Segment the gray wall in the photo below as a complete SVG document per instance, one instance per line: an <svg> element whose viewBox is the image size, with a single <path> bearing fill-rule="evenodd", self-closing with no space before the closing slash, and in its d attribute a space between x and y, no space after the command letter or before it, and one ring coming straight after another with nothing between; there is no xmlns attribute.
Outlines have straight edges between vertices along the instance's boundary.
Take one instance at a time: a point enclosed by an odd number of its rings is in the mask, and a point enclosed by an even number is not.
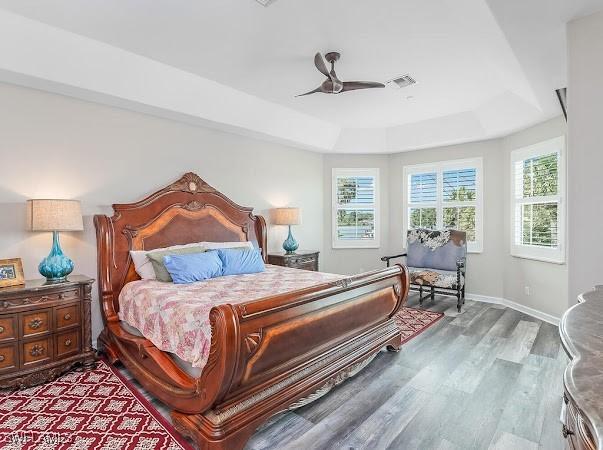
<svg viewBox="0 0 603 450"><path fill-rule="evenodd" d="M383 268L385 263L379 261L381 257L387 255L391 250L389 239L389 206L390 200L389 177L389 155L324 154L324 177L323 181L324 187L324 248L322 256L323 266L327 271L346 274L351 274ZM380 249L332 249L332 172L332 168L379 168L380 192Z"/></svg>
<svg viewBox="0 0 603 450"><path fill-rule="evenodd" d="M603 223L603 208L601 202L601 196L603 189L603 85L603 12L568 23L568 97L569 106L568 119L568 139L569 145L568 172L569 200L568 204L569 252L568 256L569 276L569 302L575 303L576 296L598 284L603 284L603 240L600 236Z"/></svg>
<svg viewBox="0 0 603 450"><path fill-rule="evenodd" d="M323 248L323 186L322 155L122 110L29 89L0 84L0 242L0 258L22 257L27 278L38 278L37 263L50 251L51 233L33 233L25 231L25 200L29 198L75 198L81 200L85 218L85 231L77 233L63 233L62 240L64 249L76 263L76 272L96 277L96 242L91 216L96 213L111 213L110 203L135 201L164 186L188 171L193 171L238 203L256 207L256 212L268 216L267 211L274 206L294 205L302 208L303 224L295 229L295 235L304 247L319 249ZM285 227L270 227L269 246L273 249L279 248L286 233ZM94 301L93 320L94 337L100 330L101 321L97 301Z"/></svg>
<svg viewBox="0 0 603 450"><path fill-rule="evenodd" d="M403 185L403 166L408 165L477 157L483 157L484 208L483 253L468 254L467 269L468 274L467 287L468 293L500 298L503 296L502 262L504 254L500 227L503 219L501 204L503 195L503 175L500 169L503 159L500 140L485 141L402 153L390 156L390 170L390 242L393 247L400 249L404 247L405 240L402 235L403 219L402 189Z"/></svg>
<svg viewBox="0 0 603 450"><path fill-rule="evenodd" d="M559 318L567 308L568 276L568 268L567 261L563 264L557 264L510 256L511 234L510 222L511 218L510 153L514 150L553 138L565 135L567 129L565 119L560 116L556 118L504 138L502 142L503 152L503 165L504 195L503 199L504 215L502 230L504 234L504 298L552 315ZM528 286L529 295L525 292ZM565 244L567 249L567 239Z"/></svg>

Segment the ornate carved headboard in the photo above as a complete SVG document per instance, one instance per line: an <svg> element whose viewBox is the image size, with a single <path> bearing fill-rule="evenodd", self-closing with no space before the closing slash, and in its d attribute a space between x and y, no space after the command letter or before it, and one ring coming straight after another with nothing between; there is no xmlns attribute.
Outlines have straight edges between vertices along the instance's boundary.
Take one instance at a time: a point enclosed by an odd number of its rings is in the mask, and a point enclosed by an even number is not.
<svg viewBox="0 0 603 450"><path fill-rule="evenodd" d="M187 173L177 181L136 203L113 205L114 215L110 217L103 215L95 215L94 220L97 236L99 288L104 320L117 320L118 296L123 286L128 282L139 278L135 271L129 252L131 250L147 250L174 245L205 241L215 242L238 241L251 241L260 249L265 259L267 240L265 221L263 217L253 215L252 208L241 207L202 180L199 176L193 173Z"/></svg>

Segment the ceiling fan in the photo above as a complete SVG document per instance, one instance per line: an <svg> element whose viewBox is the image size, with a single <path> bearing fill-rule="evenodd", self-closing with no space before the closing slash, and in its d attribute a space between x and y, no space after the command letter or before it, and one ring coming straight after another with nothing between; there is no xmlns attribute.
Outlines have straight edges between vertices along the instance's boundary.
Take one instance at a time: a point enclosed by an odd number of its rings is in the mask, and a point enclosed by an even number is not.
<svg viewBox="0 0 603 450"><path fill-rule="evenodd" d="M339 60L341 54L337 52L330 52L325 54L325 60L331 64L331 70L329 71L321 54L322 53L317 52L314 58L314 63L319 72L326 76L327 78L319 87L311 91L296 96L296 97L303 96L315 93L338 94L344 92L354 90L376 88L382 88L386 86L378 82L348 81L343 82L338 78L335 72L334 67L335 62Z"/></svg>

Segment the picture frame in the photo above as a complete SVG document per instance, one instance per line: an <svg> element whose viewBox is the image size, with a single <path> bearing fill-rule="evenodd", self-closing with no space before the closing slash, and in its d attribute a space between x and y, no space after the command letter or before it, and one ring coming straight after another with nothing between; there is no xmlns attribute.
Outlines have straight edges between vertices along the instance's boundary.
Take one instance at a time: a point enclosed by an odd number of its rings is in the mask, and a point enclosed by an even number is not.
<svg viewBox="0 0 603 450"><path fill-rule="evenodd" d="M25 284L24 274L23 269L22 260L19 258L14 258L10 259L0 259L0 288L6 287L17 286Z"/></svg>

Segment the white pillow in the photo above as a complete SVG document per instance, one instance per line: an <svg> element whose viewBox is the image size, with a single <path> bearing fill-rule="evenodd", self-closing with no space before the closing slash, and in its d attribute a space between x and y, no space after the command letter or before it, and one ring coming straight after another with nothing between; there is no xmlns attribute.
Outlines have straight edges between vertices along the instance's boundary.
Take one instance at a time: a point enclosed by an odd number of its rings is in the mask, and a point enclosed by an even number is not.
<svg viewBox="0 0 603 450"><path fill-rule="evenodd" d="M241 242L205 242L199 243L208 250L222 249L227 248L240 248L244 247L252 249L254 248L252 242L248 241Z"/></svg>
<svg viewBox="0 0 603 450"><path fill-rule="evenodd" d="M130 254L135 267L135 270L142 279L157 279L151 262L147 255L148 253L153 252L198 246L211 250L222 248L231 248L244 247L253 248L253 244L248 241L244 242L199 242L154 249L149 251L143 250L139 251L131 250Z"/></svg>

